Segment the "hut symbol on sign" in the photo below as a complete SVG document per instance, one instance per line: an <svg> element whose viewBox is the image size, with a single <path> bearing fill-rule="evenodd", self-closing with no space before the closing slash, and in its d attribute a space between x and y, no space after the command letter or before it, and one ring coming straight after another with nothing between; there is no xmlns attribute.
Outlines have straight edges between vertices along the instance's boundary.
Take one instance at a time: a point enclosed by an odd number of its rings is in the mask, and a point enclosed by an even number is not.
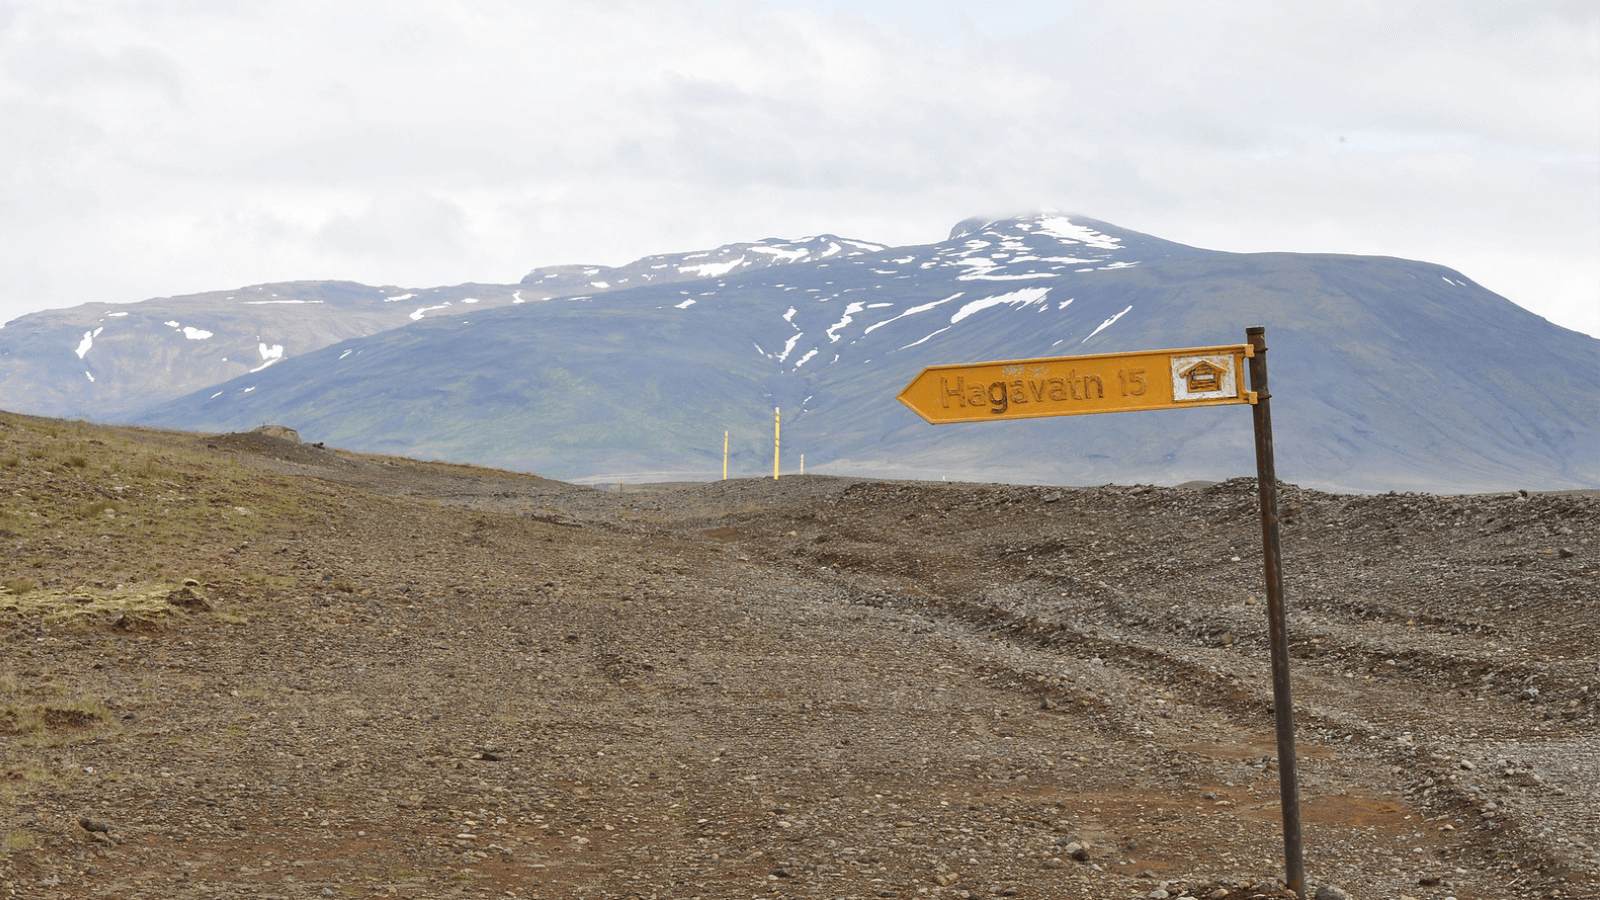
<svg viewBox="0 0 1600 900"><path fill-rule="evenodd" d="M1171 380L1174 402L1185 402L1232 399L1239 397L1236 373L1236 361L1229 356L1217 354L1175 356L1171 358Z"/></svg>
<svg viewBox="0 0 1600 900"><path fill-rule="evenodd" d="M1222 389L1222 379L1228 371L1203 358L1194 364L1180 371L1177 375L1187 381L1187 392L1191 394L1218 391Z"/></svg>

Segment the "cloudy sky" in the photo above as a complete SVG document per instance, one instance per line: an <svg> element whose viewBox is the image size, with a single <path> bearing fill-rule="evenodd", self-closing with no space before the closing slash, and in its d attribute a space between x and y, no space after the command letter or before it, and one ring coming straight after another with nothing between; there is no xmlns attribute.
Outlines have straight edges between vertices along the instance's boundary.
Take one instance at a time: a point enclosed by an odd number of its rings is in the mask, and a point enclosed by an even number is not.
<svg viewBox="0 0 1600 900"><path fill-rule="evenodd" d="M460 0L451 3L402 0L0 0L0 318L91 301L125 301L278 280L335 278L405 286L515 281L536 264L622 263L645 254L823 232L898 244L939 241L959 219L1048 209L1079 213L1195 246L1237 251L1288 250L1392 255L1444 263L1562 326L1600 336L1600 5L1578 2L1073 2L1069 0Z"/></svg>

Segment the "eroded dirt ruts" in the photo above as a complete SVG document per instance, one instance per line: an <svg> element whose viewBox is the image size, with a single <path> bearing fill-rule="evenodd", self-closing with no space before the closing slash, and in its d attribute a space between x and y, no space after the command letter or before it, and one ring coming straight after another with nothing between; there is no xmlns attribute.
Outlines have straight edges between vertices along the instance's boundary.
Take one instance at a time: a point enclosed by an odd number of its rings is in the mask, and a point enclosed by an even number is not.
<svg viewBox="0 0 1600 900"><path fill-rule="evenodd" d="M604 491L484 470L212 438L213 455L301 486L316 519L242 546L191 548L184 563L254 573L197 584L207 601L144 630L7 613L2 674L14 709L65 688L97 702L82 721L0 727L5 775L3 890L17 897L1161 897L1283 897L1278 787L1254 486L1047 488L799 477ZM1600 734L1597 729L1600 500L1586 495L1337 496L1284 487L1284 540L1309 878L1361 898L1589 897L1600 883ZM41 535L11 533L8 548L35 561L41 590L102 581L103 554L76 554Z"/></svg>

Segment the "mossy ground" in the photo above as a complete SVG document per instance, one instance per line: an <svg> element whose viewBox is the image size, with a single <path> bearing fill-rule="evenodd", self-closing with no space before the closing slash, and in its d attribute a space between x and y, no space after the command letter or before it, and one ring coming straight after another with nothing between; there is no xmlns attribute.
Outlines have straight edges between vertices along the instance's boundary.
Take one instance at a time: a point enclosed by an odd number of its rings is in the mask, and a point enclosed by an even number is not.
<svg viewBox="0 0 1600 900"><path fill-rule="evenodd" d="M190 434L42 419L0 412L0 597L0 626L10 626L12 635L105 633L110 640L173 630L203 615L211 623L244 624L253 612L232 598L265 596L292 586L293 579L242 564L239 548L305 527L327 512L314 487L243 465ZM59 747L94 741L118 729L108 699L59 678L34 672L35 649L23 643L7 651L20 668L0 680L0 732L20 746ZM7 796L62 783L73 773L20 764L0 767L0 794Z"/></svg>
<svg viewBox="0 0 1600 900"><path fill-rule="evenodd" d="M102 589L190 577L206 569L229 569L227 552L246 542L301 527L322 512L303 484L233 462L227 455L209 451L194 435L132 428L115 428L0 413L0 543L7 551L0 559L0 585L14 598L42 589L56 589L63 595L82 584Z"/></svg>

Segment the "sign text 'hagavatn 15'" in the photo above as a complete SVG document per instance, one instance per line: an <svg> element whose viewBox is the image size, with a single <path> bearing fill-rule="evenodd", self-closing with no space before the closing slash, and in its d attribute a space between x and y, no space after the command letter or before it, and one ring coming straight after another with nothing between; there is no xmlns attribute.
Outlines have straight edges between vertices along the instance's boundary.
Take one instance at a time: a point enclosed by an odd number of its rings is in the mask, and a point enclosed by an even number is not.
<svg viewBox="0 0 1600 900"><path fill-rule="evenodd" d="M1243 384L1244 359L1253 355L1249 344L1212 347L925 367L897 398L932 424L1253 403L1254 395Z"/></svg>

